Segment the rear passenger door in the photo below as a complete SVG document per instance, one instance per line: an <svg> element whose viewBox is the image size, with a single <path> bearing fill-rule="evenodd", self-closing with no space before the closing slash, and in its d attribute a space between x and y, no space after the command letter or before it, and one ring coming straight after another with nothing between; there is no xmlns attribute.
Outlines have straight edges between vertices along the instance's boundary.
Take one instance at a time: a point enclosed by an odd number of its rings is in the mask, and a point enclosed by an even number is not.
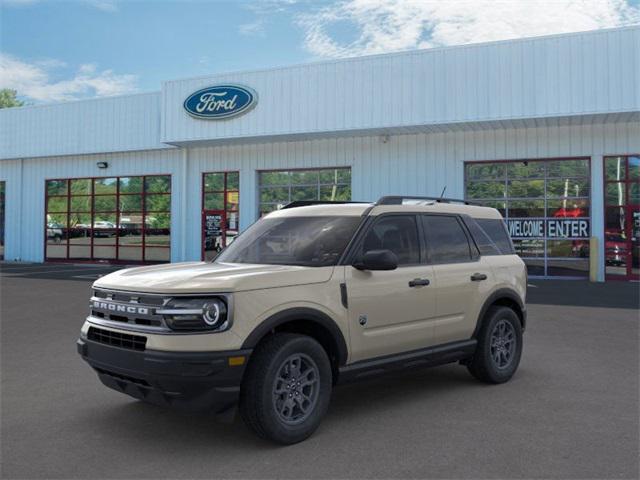
<svg viewBox="0 0 640 480"><path fill-rule="evenodd" d="M434 287L436 298L436 317L434 321L434 332L436 344L441 344L470 338L475 328L478 313L492 283L492 271L487 260L481 257L461 218L455 215L427 215L421 217L429 264L433 266L435 280Z"/></svg>

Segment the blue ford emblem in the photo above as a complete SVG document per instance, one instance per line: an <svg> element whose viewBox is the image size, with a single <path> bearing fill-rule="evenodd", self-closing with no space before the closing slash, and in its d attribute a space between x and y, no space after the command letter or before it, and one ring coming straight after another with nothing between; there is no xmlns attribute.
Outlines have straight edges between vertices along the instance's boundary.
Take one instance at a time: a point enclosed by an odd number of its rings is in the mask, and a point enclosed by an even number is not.
<svg viewBox="0 0 640 480"><path fill-rule="evenodd" d="M249 88L244 86L234 85L217 85L199 90L189 96L184 102L184 108L190 115L198 118L209 119L225 119L242 114L254 107L257 102L257 96L256 92Z"/></svg>

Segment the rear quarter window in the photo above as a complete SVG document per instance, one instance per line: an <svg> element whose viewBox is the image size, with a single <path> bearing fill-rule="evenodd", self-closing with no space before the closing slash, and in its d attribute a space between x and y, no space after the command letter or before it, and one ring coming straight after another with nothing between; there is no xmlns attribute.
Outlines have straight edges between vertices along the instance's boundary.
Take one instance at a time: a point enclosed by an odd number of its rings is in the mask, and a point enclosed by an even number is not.
<svg viewBox="0 0 640 480"><path fill-rule="evenodd" d="M503 219L481 219L471 219L467 222L470 231L480 251L481 255L507 255L515 253L511 240L507 232Z"/></svg>

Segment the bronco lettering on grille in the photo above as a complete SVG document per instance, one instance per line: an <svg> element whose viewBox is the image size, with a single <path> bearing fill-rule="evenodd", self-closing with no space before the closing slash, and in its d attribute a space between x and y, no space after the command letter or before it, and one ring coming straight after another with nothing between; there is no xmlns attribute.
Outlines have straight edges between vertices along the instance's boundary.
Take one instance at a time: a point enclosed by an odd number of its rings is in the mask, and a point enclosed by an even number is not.
<svg viewBox="0 0 640 480"><path fill-rule="evenodd" d="M149 308L145 307L132 306L101 301L93 301L93 308L115 312L134 314L145 315L149 315Z"/></svg>

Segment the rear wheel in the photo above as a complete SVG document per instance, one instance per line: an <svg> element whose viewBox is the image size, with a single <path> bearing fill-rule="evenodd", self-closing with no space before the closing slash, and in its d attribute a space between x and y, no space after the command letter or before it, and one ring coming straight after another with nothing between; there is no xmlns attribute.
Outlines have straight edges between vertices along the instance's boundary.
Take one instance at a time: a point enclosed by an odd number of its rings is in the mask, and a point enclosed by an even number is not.
<svg viewBox="0 0 640 480"><path fill-rule="evenodd" d="M282 444L291 444L299 442L307 438L316 430L328 408L332 386L332 371L328 356L320 344L311 337L289 333L280 333L272 336L259 345L251 358L241 390L240 403L240 413L247 426L260 436Z"/></svg>
<svg viewBox="0 0 640 480"><path fill-rule="evenodd" d="M467 365L468 369L473 376L482 381L496 384L506 382L513 376L519 365L523 347L521 323L518 316L511 308L496 306L490 308L486 314L477 339L478 343L476 352Z"/></svg>

